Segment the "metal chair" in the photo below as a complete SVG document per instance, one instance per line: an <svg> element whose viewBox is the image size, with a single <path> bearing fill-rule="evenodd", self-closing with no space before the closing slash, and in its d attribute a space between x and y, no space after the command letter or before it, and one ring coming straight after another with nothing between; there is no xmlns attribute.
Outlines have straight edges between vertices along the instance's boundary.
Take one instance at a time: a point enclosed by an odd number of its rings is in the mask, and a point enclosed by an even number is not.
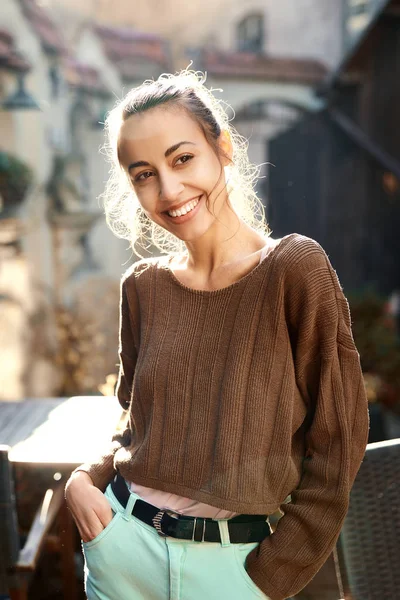
<svg viewBox="0 0 400 600"><path fill-rule="evenodd" d="M394 600L400 596L400 438L368 444L365 456L351 492L349 509L335 551L337 571L342 597L346 600Z"/></svg>
<svg viewBox="0 0 400 600"><path fill-rule="evenodd" d="M24 545L20 548L20 536L18 524L12 465L8 458L9 446L0 445L0 594L0 598L9 598L13 600L27 600L29 580L35 570L43 549L47 534L57 518L59 522L59 533L63 576L64 598L70 600L74 600L76 596L76 580L74 572L73 535L72 519L64 501L64 487L65 483L63 478L47 490L36 514Z"/></svg>

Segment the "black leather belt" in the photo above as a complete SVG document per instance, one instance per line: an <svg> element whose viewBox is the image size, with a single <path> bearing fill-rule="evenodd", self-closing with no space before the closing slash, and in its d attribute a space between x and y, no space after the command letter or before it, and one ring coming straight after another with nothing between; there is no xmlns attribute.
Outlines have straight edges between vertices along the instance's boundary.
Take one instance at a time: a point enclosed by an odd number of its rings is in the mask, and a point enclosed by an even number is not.
<svg viewBox="0 0 400 600"><path fill-rule="evenodd" d="M205 541L210 542L221 542L220 532L217 520L206 518L185 516L166 509L160 509L140 499L135 502L132 511L132 515L149 525L155 528L160 536L167 536L199 542ZM272 532L266 515L238 515L227 521L230 539L230 543L241 543L260 542ZM112 491L119 502L125 509L130 496L130 492L123 477L118 472L111 484Z"/></svg>

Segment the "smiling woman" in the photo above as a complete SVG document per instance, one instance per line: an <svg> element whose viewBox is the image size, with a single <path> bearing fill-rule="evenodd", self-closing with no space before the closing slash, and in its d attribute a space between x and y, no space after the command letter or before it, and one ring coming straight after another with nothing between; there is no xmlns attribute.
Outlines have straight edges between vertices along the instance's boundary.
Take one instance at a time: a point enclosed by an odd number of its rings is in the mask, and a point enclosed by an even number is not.
<svg viewBox="0 0 400 600"><path fill-rule="evenodd" d="M228 212L237 219L230 207L223 168L228 166L231 161L232 149L229 134L225 132L219 136L215 149L210 146L202 130L197 123L187 112L174 106L165 105L140 114L133 114L121 126L118 143L118 154L120 163L130 179L131 184L141 208L150 222L162 228L181 240L187 242L205 234L216 218L224 219L229 218L221 213Z"/></svg>
<svg viewBox="0 0 400 600"><path fill-rule="evenodd" d="M111 174L103 198L108 223L117 235L129 239L137 253L150 244L164 252L183 251L182 235L165 227L166 221L154 221L142 203L142 199L149 200L151 192L161 194L161 204L169 210L177 210L190 200L201 199L209 212L216 216L218 206L213 208L214 201L220 193L242 220L265 237L268 233L263 206L253 188L259 173L258 167L250 164L247 153L247 141L239 135L230 123L223 104L204 85L204 78L201 73L185 71L177 75L163 75L156 81L149 81L131 91L109 115L106 121L108 140L106 151L111 164ZM185 185L185 177L192 181L191 189L196 187L196 179L201 181L199 190L186 190L182 198L175 199L178 187ZM186 222L181 216L175 215L174 225ZM121 165L126 176L122 176Z"/></svg>
<svg viewBox="0 0 400 600"><path fill-rule="evenodd" d="M85 586L88 600L166 600L170 598L221 600L284 599L298 593L312 578L332 552L348 507L350 490L363 456L368 436L368 409L358 353L353 341L348 304L327 255L316 241L296 233L272 240L253 186L258 170L247 161L246 142L237 135L220 103L206 87L199 74L187 72L164 76L131 90L109 115L106 122L111 173L104 196L107 219L116 234L129 239L135 250L150 243L167 255L136 262L121 281L119 371L116 395L126 414L126 427L113 436L110 450L96 461L77 467L66 487L66 498L82 537L85 560ZM280 508L284 514L273 532L267 517Z"/></svg>

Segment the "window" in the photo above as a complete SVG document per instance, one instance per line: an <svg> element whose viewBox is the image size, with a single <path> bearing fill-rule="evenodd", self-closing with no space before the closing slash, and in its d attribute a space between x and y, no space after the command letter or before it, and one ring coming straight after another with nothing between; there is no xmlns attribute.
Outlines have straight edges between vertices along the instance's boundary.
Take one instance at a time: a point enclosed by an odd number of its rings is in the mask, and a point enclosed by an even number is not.
<svg viewBox="0 0 400 600"><path fill-rule="evenodd" d="M264 20L262 15L254 14L246 17L238 24L237 31L237 43L238 51L243 52L262 53L264 46Z"/></svg>
<svg viewBox="0 0 400 600"><path fill-rule="evenodd" d="M345 35L344 44L344 51L347 52L357 41L366 29L371 21L380 10L382 10L387 1L388 0L345 0L344 9L344 29Z"/></svg>
<svg viewBox="0 0 400 600"><path fill-rule="evenodd" d="M349 11L350 15L356 15L363 14L367 12L368 12L369 6L369 0L350 0L349 5Z"/></svg>

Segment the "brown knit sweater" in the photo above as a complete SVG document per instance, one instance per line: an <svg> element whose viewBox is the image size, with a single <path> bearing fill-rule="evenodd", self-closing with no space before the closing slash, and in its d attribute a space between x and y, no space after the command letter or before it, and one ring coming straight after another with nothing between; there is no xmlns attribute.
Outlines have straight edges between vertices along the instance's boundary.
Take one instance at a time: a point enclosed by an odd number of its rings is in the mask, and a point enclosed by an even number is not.
<svg viewBox="0 0 400 600"><path fill-rule="evenodd" d="M127 430L113 438L113 448L95 464L82 465L100 489L104 489L117 469L128 481L187 497L227 510L250 514L270 514L280 507L284 513L274 534L249 555L246 567L255 584L273 600L282 600L299 592L319 570L334 546L348 508L349 493L365 451L369 425L367 403L358 354L352 337L349 309L336 274L320 244L309 238L295 233L285 236L260 264L234 284L216 291L192 290L178 281L163 258L137 262L123 279L121 291L120 374L116 395L129 416Z"/></svg>

